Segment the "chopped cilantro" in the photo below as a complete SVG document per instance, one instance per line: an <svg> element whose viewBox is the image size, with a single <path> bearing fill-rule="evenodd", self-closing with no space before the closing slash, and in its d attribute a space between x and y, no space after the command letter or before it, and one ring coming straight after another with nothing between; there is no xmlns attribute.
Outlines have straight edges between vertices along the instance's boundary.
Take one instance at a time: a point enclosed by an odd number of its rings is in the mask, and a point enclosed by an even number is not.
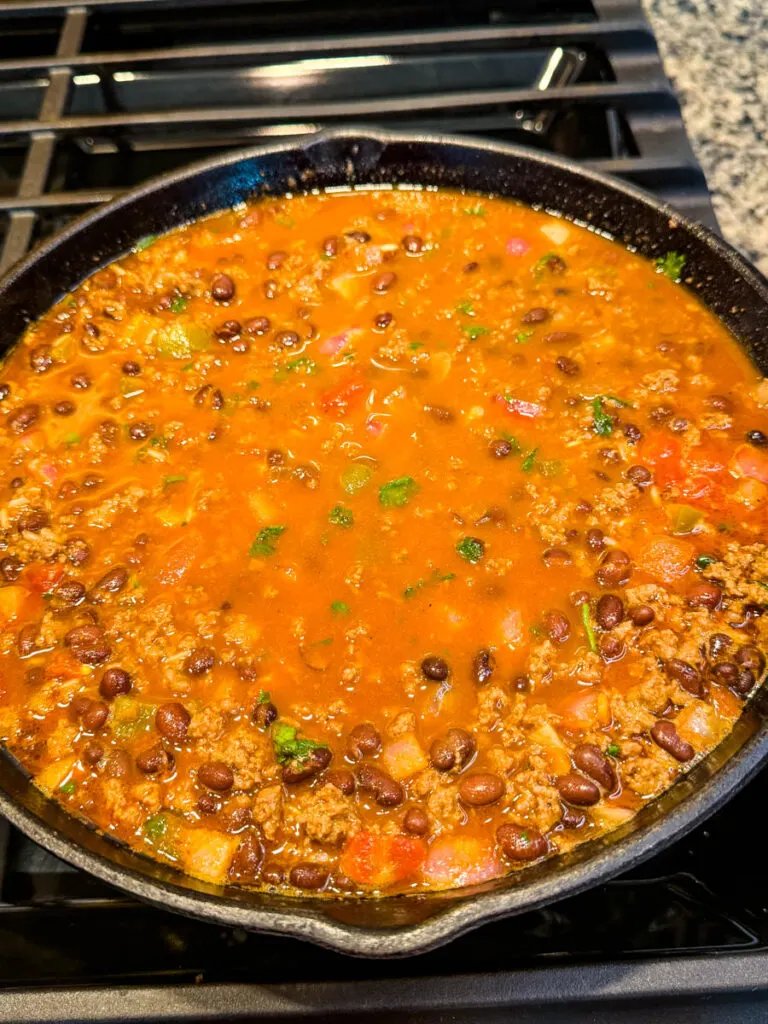
<svg viewBox="0 0 768 1024"><path fill-rule="evenodd" d="M275 221L282 227L288 228L292 228L295 226L295 222L293 218L287 215L281 214L275 215Z"/></svg>
<svg viewBox="0 0 768 1024"><path fill-rule="evenodd" d="M612 757L617 757L620 753L620 747L618 744L612 743L606 748L606 754Z"/></svg>
<svg viewBox="0 0 768 1024"><path fill-rule="evenodd" d="M536 456L539 449L535 447L528 452L523 459L521 466L522 471L528 473L532 472L534 468Z"/></svg>
<svg viewBox="0 0 768 1024"><path fill-rule="evenodd" d="M696 558L695 563L696 570L704 571L711 565L717 562L718 560L716 556L708 554L701 554Z"/></svg>
<svg viewBox="0 0 768 1024"><path fill-rule="evenodd" d="M161 839L166 835L168 824L165 814L158 814L146 819L143 828L146 837L151 840L156 841Z"/></svg>
<svg viewBox="0 0 768 1024"><path fill-rule="evenodd" d="M356 355L355 350L348 350L342 357L342 363L351 363L355 361Z"/></svg>
<svg viewBox="0 0 768 1024"><path fill-rule="evenodd" d="M656 263L657 272L662 273L674 282L679 281L682 272L687 260L686 256L674 251L669 251L662 257L657 258Z"/></svg>
<svg viewBox="0 0 768 1024"><path fill-rule="evenodd" d="M313 754L316 749L325 748L327 744L319 744L309 739L297 738L297 728L285 724L279 723L273 726L272 737L276 759L282 765L294 760L304 761Z"/></svg>
<svg viewBox="0 0 768 1024"><path fill-rule="evenodd" d="M598 649L597 643L593 627L591 621L590 610L588 601L584 601L581 606L581 616L590 649L593 653L597 653Z"/></svg>
<svg viewBox="0 0 768 1024"><path fill-rule="evenodd" d="M611 436L613 429L613 418L604 410L601 397L598 396L593 399L592 405L593 415L593 431L600 436L604 437Z"/></svg>
<svg viewBox="0 0 768 1024"><path fill-rule="evenodd" d="M265 704L270 702L270 693L264 689L260 689L257 700L257 704Z"/></svg>
<svg viewBox="0 0 768 1024"><path fill-rule="evenodd" d="M134 243L133 250L135 252L140 252L146 249L154 243L159 236L157 235L147 235L139 239Z"/></svg>
<svg viewBox="0 0 768 1024"><path fill-rule="evenodd" d="M544 636L544 629L542 625L538 623L533 623L529 628L529 633L532 637L536 638L540 638Z"/></svg>
<svg viewBox="0 0 768 1024"><path fill-rule="evenodd" d="M332 614L337 615L346 615L350 614L350 607L343 601L332 601L330 607Z"/></svg>
<svg viewBox="0 0 768 1024"><path fill-rule="evenodd" d="M172 299L170 306L171 312L176 313L181 313L188 307L188 299L182 295L177 295Z"/></svg>
<svg viewBox="0 0 768 1024"><path fill-rule="evenodd" d="M768 589L768 582L764 581L760 580L762 581L756 581L758 585L766 589Z"/></svg>
<svg viewBox="0 0 768 1024"><path fill-rule="evenodd" d="M329 637L314 642L308 645L310 647L326 646L330 645L333 641L333 637Z"/></svg>
<svg viewBox="0 0 768 1024"><path fill-rule="evenodd" d="M472 304L470 300L462 300L457 306L457 312L467 316L474 316L474 309Z"/></svg>
<svg viewBox="0 0 768 1024"><path fill-rule="evenodd" d="M180 474L173 475L169 475L164 478L164 486L166 486L177 483L185 482L187 479L186 475Z"/></svg>
<svg viewBox="0 0 768 1024"><path fill-rule="evenodd" d="M169 444L169 439L162 435L161 436L157 436L150 438L149 444L153 447L167 449Z"/></svg>
<svg viewBox="0 0 768 1024"><path fill-rule="evenodd" d="M298 372L313 376L318 370L317 364L310 358L303 356L289 361L286 365L286 369L290 372Z"/></svg>
<svg viewBox="0 0 768 1024"><path fill-rule="evenodd" d="M475 564L483 558L485 550L485 546L483 541L477 538L469 537L463 537L456 545L456 550L460 557L469 562Z"/></svg>
<svg viewBox="0 0 768 1024"><path fill-rule="evenodd" d="M489 334L490 330L487 328L479 325L469 324L462 325L462 329L467 335L470 341L474 341L481 336Z"/></svg>
<svg viewBox="0 0 768 1024"><path fill-rule="evenodd" d="M276 551L276 547L275 542L285 530L286 526L269 526L262 529L251 546L249 553L250 557L267 557L273 555Z"/></svg>
<svg viewBox="0 0 768 1024"><path fill-rule="evenodd" d="M71 432L64 435L64 441L67 446L73 446L79 444L81 440L81 435L75 432Z"/></svg>
<svg viewBox="0 0 768 1024"><path fill-rule="evenodd" d="M334 525L346 529L350 528L354 523L354 517L352 511L337 503L331 511L329 515L329 522Z"/></svg>
<svg viewBox="0 0 768 1024"><path fill-rule="evenodd" d="M415 351L425 346L423 342L414 341L414 342L409 343L409 350Z"/></svg>
<svg viewBox="0 0 768 1024"><path fill-rule="evenodd" d="M518 453L521 451L521 446L519 442L516 437L505 431L502 431L500 436L510 444L513 452Z"/></svg>
<svg viewBox="0 0 768 1024"><path fill-rule="evenodd" d="M194 362L190 362L181 367L182 372L188 372L194 368Z"/></svg>
<svg viewBox="0 0 768 1024"><path fill-rule="evenodd" d="M256 380L251 380L246 383L246 387L250 390L258 390L261 386L260 382Z"/></svg>
<svg viewBox="0 0 768 1024"><path fill-rule="evenodd" d="M536 277L540 277L548 267L551 261L558 258L556 253L548 252L543 255L533 266L533 272Z"/></svg>
<svg viewBox="0 0 768 1024"><path fill-rule="evenodd" d="M465 207L463 211L466 215L483 218L485 217L487 212L485 207L481 204L477 204L470 207Z"/></svg>
<svg viewBox="0 0 768 1024"><path fill-rule="evenodd" d="M408 585L403 592L403 597L409 599L415 596L422 589L430 583L439 583L449 581L456 578L456 573L441 574L439 570L434 570L431 579L420 579L414 584Z"/></svg>
<svg viewBox="0 0 768 1024"><path fill-rule="evenodd" d="M515 339L516 343L520 344L524 344L528 342L535 332L532 331L521 331L516 334Z"/></svg>
<svg viewBox="0 0 768 1024"><path fill-rule="evenodd" d="M72 795L77 789L77 785L73 780L69 780L59 786L59 792L60 792L66 795Z"/></svg>
<svg viewBox="0 0 768 1024"><path fill-rule="evenodd" d="M368 484L374 472L371 467L362 463L353 463L344 470L341 479L342 487L346 493L351 495L356 493Z"/></svg>
<svg viewBox="0 0 768 1024"><path fill-rule="evenodd" d="M419 486L413 478L405 476L388 482L382 485L379 490L379 500L381 505L388 508L400 508L406 505L419 492Z"/></svg>
<svg viewBox="0 0 768 1024"><path fill-rule="evenodd" d="M524 829L520 834L520 839L525 845L529 845L530 840L529 834Z"/></svg>

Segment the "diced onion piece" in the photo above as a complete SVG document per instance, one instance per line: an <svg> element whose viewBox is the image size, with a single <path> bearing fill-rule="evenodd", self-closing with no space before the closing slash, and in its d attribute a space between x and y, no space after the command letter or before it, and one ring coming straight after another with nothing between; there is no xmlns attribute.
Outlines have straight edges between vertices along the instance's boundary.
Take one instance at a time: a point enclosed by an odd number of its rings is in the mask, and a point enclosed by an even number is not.
<svg viewBox="0 0 768 1024"><path fill-rule="evenodd" d="M415 735L411 733L406 734L387 744L384 748L381 756L387 770L392 777L399 781L425 769L428 765L424 751Z"/></svg>
<svg viewBox="0 0 768 1024"><path fill-rule="evenodd" d="M19 615L24 602L31 592L24 587L17 585L8 585L0 588L0 628L4 628Z"/></svg>
<svg viewBox="0 0 768 1024"><path fill-rule="evenodd" d="M612 829L617 827L632 818L635 813L631 809L624 807L601 803L590 809L590 816L593 820L607 829Z"/></svg>
<svg viewBox="0 0 768 1024"><path fill-rule="evenodd" d="M567 240L570 234L570 230L565 224L554 221L543 225L540 229L541 233L547 237L556 245L563 245Z"/></svg>
<svg viewBox="0 0 768 1024"><path fill-rule="evenodd" d="M525 642L526 638L522 615L519 609L510 609L501 621L500 630L505 644L512 648L520 646Z"/></svg>
<svg viewBox="0 0 768 1024"><path fill-rule="evenodd" d="M186 830L181 844L183 865L186 871L196 877L216 883L221 883L226 881L229 868L240 839L237 835L228 835L217 830L196 828Z"/></svg>
<svg viewBox="0 0 768 1024"><path fill-rule="evenodd" d="M73 770L77 759L75 756L69 756L58 760L49 765L40 772L35 778L36 783L41 790L49 795L59 789Z"/></svg>
<svg viewBox="0 0 768 1024"><path fill-rule="evenodd" d="M447 836L436 839L430 846L422 872L425 881L440 888L447 888L477 884L505 874L505 867L496 853L492 840L465 836Z"/></svg>
<svg viewBox="0 0 768 1024"><path fill-rule="evenodd" d="M739 475L751 478L768 485L768 454L750 445L741 445L737 449L731 461L730 468Z"/></svg>
<svg viewBox="0 0 768 1024"><path fill-rule="evenodd" d="M529 734L531 742L541 747L548 762L551 772L556 775L563 775L571 771L571 761L569 751L550 723L544 722Z"/></svg>
<svg viewBox="0 0 768 1024"><path fill-rule="evenodd" d="M695 701L682 710L676 717L674 723L679 735L698 751L710 749L719 739L723 731L724 723L713 707L700 701Z"/></svg>
<svg viewBox="0 0 768 1024"><path fill-rule="evenodd" d="M453 357L447 352L435 352L430 355L429 364L431 379L438 383L444 381L450 372L452 367Z"/></svg>

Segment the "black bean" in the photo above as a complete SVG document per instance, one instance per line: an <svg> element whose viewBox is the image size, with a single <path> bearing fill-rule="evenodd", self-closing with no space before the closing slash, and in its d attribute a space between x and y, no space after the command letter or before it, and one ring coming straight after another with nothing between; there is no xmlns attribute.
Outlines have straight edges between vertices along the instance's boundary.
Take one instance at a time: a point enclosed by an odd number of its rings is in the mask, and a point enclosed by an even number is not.
<svg viewBox="0 0 768 1024"><path fill-rule="evenodd" d="M582 772L591 778L609 792L613 791L616 787L617 782L615 769L611 761L595 744L581 743L574 748L572 756L575 766Z"/></svg>
<svg viewBox="0 0 768 1024"><path fill-rule="evenodd" d="M538 829L528 826L524 828L518 825L508 823L500 825L496 832L496 840L503 854L510 860L518 862L527 862L539 859L547 855L549 851L549 846L547 841Z"/></svg>
<svg viewBox="0 0 768 1024"><path fill-rule="evenodd" d="M7 422L12 431L17 434L22 434L36 423L40 416L41 410L40 406L35 403L25 405L11 413L8 417Z"/></svg>
<svg viewBox="0 0 768 1024"><path fill-rule="evenodd" d="M110 667L105 672L100 682L99 689L101 695L108 699L113 699L118 696L126 694L130 692L132 688L132 679L128 672L119 667Z"/></svg>
<svg viewBox="0 0 768 1024"><path fill-rule="evenodd" d="M623 432L625 437L629 443L634 444L638 442L642 439L643 435L640 429L635 425L631 423L628 423L623 425Z"/></svg>
<svg viewBox="0 0 768 1024"><path fill-rule="evenodd" d="M211 793L207 792L199 795L196 805L198 813L205 815L212 815L217 813L221 807L221 801ZM233 872L230 867L230 874Z"/></svg>
<svg viewBox="0 0 768 1024"><path fill-rule="evenodd" d="M232 342L231 351L236 354L247 354L251 348L250 344L246 339L238 338Z"/></svg>
<svg viewBox="0 0 768 1024"><path fill-rule="evenodd" d="M6 382L2 382L4 383L0 383L0 401L3 401L10 396L11 392L11 386Z"/></svg>
<svg viewBox="0 0 768 1024"><path fill-rule="evenodd" d="M330 873L326 866L309 862L303 862L294 866L290 872L289 877L291 884L297 888L314 891L322 890L328 884Z"/></svg>
<svg viewBox="0 0 768 1024"><path fill-rule="evenodd" d="M572 564L572 558L570 553L564 548L549 548L544 551L542 555L542 559L545 565L549 568L566 566Z"/></svg>
<svg viewBox="0 0 768 1024"><path fill-rule="evenodd" d="M396 806L403 802L404 794L403 787L390 776L370 763L363 763L356 770L356 777L358 785L361 789L372 792L376 801L380 806L389 807Z"/></svg>
<svg viewBox="0 0 768 1024"><path fill-rule="evenodd" d="M143 774L156 774L169 768L170 764L169 756L161 744L158 743L139 753L136 757L136 766Z"/></svg>
<svg viewBox="0 0 768 1024"><path fill-rule="evenodd" d="M546 322L551 316L550 311L542 307L535 307L524 314L521 319L521 322L525 324L536 324Z"/></svg>
<svg viewBox="0 0 768 1024"><path fill-rule="evenodd" d="M129 428L129 435L131 439L137 441L144 440L149 437L154 433L154 426L146 421L137 421L139 422L132 423Z"/></svg>
<svg viewBox="0 0 768 1024"><path fill-rule="evenodd" d="M600 801L600 791L595 782L581 774L573 772L557 778L556 785L561 798L568 803L578 806L592 806Z"/></svg>
<svg viewBox="0 0 768 1024"><path fill-rule="evenodd" d="M234 774L231 768L222 761L217 760L204 763L198 769L197 776L199 781L208 788L219 792L223 792L231 789L234 784Z"/></svg>
<svg viewBox="0 0 768 1024"><path fill-rule="evenodd" d="M177 702L169 702L160 706L157 710L155 718L155 723L158 730L164 737L176 743L183 743L186 739L191 717L187 709L181 704Z"/></svg>
<svg viewBox="0 0 768 1024"><path fill-rule="evenodd" d="M192 651L187 657L184 662L184 671L191 676L200 676L205 674L214 667L216 660L216 653L211 647L201 647Z"/></svg>
<svg viewBox="0 0 768 1024"><path fill-rule="evenodd" d="M505 794L505 786L502 778L495 773L474 773L463 777L458 789L459 797L463 803L472 806L485 806L497 802Z"/></svg>
<svg viewBox="0 0 768 1024"><path fill-rule="evenodd" d="M30 350L29 357L30 368L36 373L41 374L46 372L50 369L54 362L52 350L51 346L47 344L41 344Z"/></svg>
<svg viewBox="0 0 768 1024"><path fill-rule="evenodd" d="M554 275L558 276L564 274L567 269L567 264L559 255L551 253L542 258L541 266Z"/></svg>
<svg viewBox="0 0 768 1024"><path fill-rule="evenodd" d="M479 269L480 265L477 261L471 261L464 266L463 271L465 273L474 273Z"/></svg>
<svg viewBox="0 0 768 1024"><path fill-rule="evenodd" d="M217 339L225 343L229 342L238 337L242 328L240 322L235 319L228 319L214 329L214 334Z"/></svg>
<svg viewBox="0 0 768 1024"><path fill-rule="evenodd" d="M745 438L748 443L756 447L761 448L768 446L768 435L762 431L755 429L747 432Z"/></svg>
<svg viewBox="0 0 768 1024"><path fill-rule="evenodd" d="M462 729L453 728L448 730L444 736L437 739L431 744L429 756L431 765L437 770L444 772L457 768L461 769L470 761L475 752L477 744L473 735Z"/></svg>
<svg viewBox="0 0 768 1024"><path fill-rule="evenodd" d="M758 679L763 673L765 668L766 660L764 654L756 647L752 645L746 645L739 648L734 657L734 659L741 667L749 669Z"/></svg>
<svg viewBox="0 0 768 1024"><path fill-rule="evenodd" d="M521 693L526 693L530 691L532 685L530 677L524 674L520 674L514 678L511 685L514 690Z"/></svg>
<svg viewBox="0 0 768 1024"><path fill-rule="evenodd" d="M243 324L243 330L247 333L261 336L265 334L270 330L271 326L270 320L264 316L258 316L246 320Z"/></svg>
<svg viewBox="0 0 768 1024"><path fill-rule="evenodd" d="M92 767L98 764L102 759L104 755L104 749L102 745L95 741L90 741L83 748L81 756L83 763Z"/></svg>
<svg viewBox="0 0 768 1024"><path fill-rule="evenodd" d="M639 605L630 610L630 617L634 625L641 628L651 623L655 617L655 613L652 607L645 605Z"/></svg>
<svg viewBox="0 0 768 1024"><path fill-rule="evenodd" d="M71 386L77 390L86 390L90 388L92 383L90 377L83 371L72 376L70 380Z"/></svg>
<svg viewBox="0 0 768 1024"><path fill-rule="evenodd" d="M423 836L429 833L430 829L430 824L428 815L421 807L410 807L404 816L403 821L403 830L408 833L414 835Z"/></svg>
<svg viewBox="0 0 768 1024"><path fill-rule="evenodd" d="M622 622L624 618L624 604L619 596L611 594L606 594L601 596L597 603L596 608L595 617L598 625L605 630L612 630Z"/></svg>
<svg viewBox="0 0 768 1024"><path fill-rule="evenodd" d="M92 588L89 595L89 600L93 603L102 603L106 594L110 594L117 593L123 589L128 581L129 577L129 572L124 566L115 566L103 575Z"/></svg>
<svg viewBox="0 0 768 1024"><path fill-rule="evenodd" d="M108 660L111 654L111 647L105 638L104 631L101 627L94 624L87 624L72 628L64 637L65 644L70 647L72 654L80 663L93 666Z"/></svg>
<svg viewBox="0 0 768 1024"><path fill-rule="evenodd" d="M23 568L23 564L19 558L13 555L3 557L0 561L0 574L5 582L13 583L18 579Z"/></svg>
<svg viewBox="0 0 768 1024"><path fill-rule="evenodd" d="M581 369L579 363L569 357L564 355L559 355L555 362L556 368L562 373L567 376L577 376L580 372Z"/></svg>
<svg viewBox="0 0 768 1024"><path fill-rule="evenodd" d="M44 509L38 508L31 508L25 510L18 521L17 526L18 532L22 533L26 532L37 533L50 526L50 518L48 514Z"/></svg>
<svg viewBox="0 0 768 1024"><path fill-rule="evenodd" d="M55 604L60 607L75 607L81 603L85 599L86 589L84 585L79 581L72 579L63 579L56 587L53 593L53 599Z"/></svg>
<svg viewBox="0 0 768 1024"><path fill-rule="evenodd" d="M675 658L671 658L666 661L664 666L666 674L688 692L695 696L704 697L704 688L701 676L697 669L685 661Z"/></svg>
<svg viewBox="0 0 768 1024"><path fill-rule="evenodd" d="M361 723L353 728L349 734L346 747L347 756L351 759L357 761L368 755L374 754L381 747L381 738L379 733L371 723Z"/></svg>
<svg viewBox="0 0 768 1024"><path fill-rule="evenodd" d="M642 489L648 486L652 483L653 477L652 473L647 467L640 465L632 465L626 472L626 477L639 488Z"/></svg>
<svg viewBox="0 0 768 1024"><path fill-rule="evenodd" d="M109 708L103 701L90 701L88 707L81 716L82 723L85 730L92 733L98 732L103 727L107 720L109 713Z"/></svg>
<svg viewBox="0 0 768 1024"><path fill-rule="evenodd" d="M272 862L268 862L262 867L261 876L262 880L269 885L274 886L283 885L285 874L282 868L276 863Z"/></svg>
<svg viewBox="0 0 768 1024"><path fill-rule="evenodd" d="M65 543L65 550L71 565L80 566L86 563L90 557L90 547L84 539L80 538L69 538Z"/></svg>
<svg viewBox="0 0 768 1024"><path fill-rule="evenodd" d="M241 839L230 864L229 877L235 881L250 883L254 883L259 880L264 854L263 846L258 836L252 832L247 832Z"/></svg>
<svg viewBox="0 0 768 1024"><path fill-rule="evenodd" d="M604 661L610 663L621 659L626 652L626 647L623 641L616 636L611 634L602 634L598 641L598 646L600 655Z"/></svg>
<svg viewBox="0 0 768 1024"><path fill-rule="evenodd" d="M585 539L586 545L589 551L593 553L599 553L604 549L605 545L604 535L603 531L597 528L592 528L587 531Z"/></svg>
<svg viewBox="0 0 768 1024"><path fill-rule="evenodd" d="M351 796L355 791L355 779L353 773L347 769L341 769L335 771L329 772L324 776L324 780L335 787L346 796Z"/></svg>
<svg viewBox="0 0 768 1024"><path fill-rule="evenodd" d="M512 443L505 439L496 439L490 443L489 448L490 454L494 457L500 459L508 457L514 450Z"/></svg>
<svg viewBox="0 0 768 1024"><path fill-rule="evenodd" d="M683 762L691 760L695 755L695 751L691 744L680 737L674 724L667 720L659 720L652 725L650 732L653 741L678 761Z"/></svg>
<svg viewBox="0 0 768 1024"><path fill-rule="evenodd" d="M473 659L471 669L471 675L472 679L476 685L480 686L484 685L490 681L495 671L496 665L496 661L492 650L486 648L478 650Z"/></svg>
<svg viewBox="0 0 768 1024"><path fill-rule="evenodd" d="M76 411L76 407L75 403L69 400L63 400L56 403L53 408L55 414L63 417L67 417L71 415Z"/></svg>
<svg viewBox="0 0 768 1024"><path fill-rule="evenodd" d="M735 662L720 662L713 666L711 672L716 681L726 686L731 687L735 685L739 681L740 668Z"/></svg>
<svg viewBox="0 0 768 1024"><path fill-rule="evenodd" d="M290 330L284 330L277 333L275 337L275 343L282 349L295 347L301 344L301 340L297 332Z"/></svg>
<svg viewBox="0 0 768 1024"><path fill-rule="evenodd" d="M686 596L687 604L693 608L705 608L711 610L717 609L721 603L722 599L722 589L714 583L704 580L693 585L688 591Z"/></svg>
<svg viewBox="0 0 768 1024"><path fill-rule="evenodd" d="M397 281L397 275L391 271L385 271L377 276L372 283L372 290L378 294L382 294L388 291Z"/></svg>
<svg viewBox="0 0 768 1024"><path fill-rule="evenodd" d="M264 702L259 702L255 705L252 717L255 724L263 729L267 728L278 718L278 710L273 703L268 701Z"/></svg>
<svg viewBox="0 0 768 1024"><path fill-rule="evenodd" d="M420 254L424 248L424 243L422 238L417 235L406 235L401 239L401 244L406 252L410 254Z"/></svg>
<svg viewBox="0 0 768 1024"><path fill-rule="evenodd" d="M604 556L595 574L596 581L605 587L618 586L626 583L632 576L632 565L629 555L621 549L610 549Z"/></svg>
<svg viewBox="0 0 768 1024"><path fill-rule="evenodd" d="M421 667L422 674L428 679L433 681L442 682L448 678L450 671L448 664L445 660L437 656L429 655L422 660Z"/></svg>
<svg viewBox="0 0 768 1024"><path fill-rule="evenodd" d="M731 689L740 696L746 696L752 689L757 681L755 676L751 670L747 668L740 668L737 679L731 684Z"/></svg>
<svg viewBox="0 0 768 1024"><path fill-rule="evenodd" d="M548 610L543 614L542 618L545 630L553 642L561 643L566 641L570 634L570 624L566 615L557 610Z"/></svg>
<svg viewBox="0 0 768 1024"><path fill-rule="evenodd" d="M127 360L122 365L121 369L123 374L129 376L138 376L141 372L141 367L139 363L133 360Z"/></svg>
<svg viewBox="0 0 768 1024"><path fill-rule="evenodd" d="M725 634L719 633L714 633L709 638L708 645L709 659L716 660L721 657L725 652L731 648L732 644L731 638Z"/></svg>
<svg viewBox="0 0 768 1024"><path fill-rule="evenodd" d="M393 314L389 312L383 312L376 315L374 319L374 324L377 329L382 330L386 329L393 321Z"/></svg>
<svg viewBox="0 0 768 1024"><path fill-rule="evenodd" d="M267 270L277 270L285 261L289 257L286 251L274 251L267 256L266 263Z"/></svg>
<svg viewBox="0 0 768 1024"><path fill-rule="evenodd" d="M212 297L218 302L228 302L234 297L236 289L234 281L227 274L219 273L212 278L210 288Z"/></svg>
<svg viewBox="0 0 768 1024"><path fill-rule="evenodd" d="M282 777L284 782L291 784L305 780L325 770L332 760L332 752L326 747L315 747L305 759L295 759L282 766Z"/></svg>

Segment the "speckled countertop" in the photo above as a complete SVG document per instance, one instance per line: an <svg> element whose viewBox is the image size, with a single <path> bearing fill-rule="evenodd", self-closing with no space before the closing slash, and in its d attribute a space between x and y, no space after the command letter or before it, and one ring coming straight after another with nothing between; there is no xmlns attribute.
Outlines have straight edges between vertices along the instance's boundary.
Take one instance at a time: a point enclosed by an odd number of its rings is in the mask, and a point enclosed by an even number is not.
<svg viewBox="0 0 768 1024"><path fill-rule="evenodd" d="M768 0L643 0L663 57L666 69L681 102L688 134L708 182L723 236L740 248L768 275Z"/></svg>

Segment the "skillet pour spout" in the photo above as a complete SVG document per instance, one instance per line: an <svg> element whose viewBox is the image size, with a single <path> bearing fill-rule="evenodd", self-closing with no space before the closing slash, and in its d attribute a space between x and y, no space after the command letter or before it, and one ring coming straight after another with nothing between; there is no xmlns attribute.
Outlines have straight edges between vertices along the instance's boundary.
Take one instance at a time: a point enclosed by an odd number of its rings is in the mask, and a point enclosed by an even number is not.
<svg viewBox="0 0 768 1024"><path fill-rule="evenodd" d="M127 252L140 237L161 233L199 217L263 195L333 187L408 184L495 194L554 212L610 235L653 260L674 249L687 255L685 285L728 327L762 371L768 373L768 282L723 240L635 187L552 156L513 146L453 137L397 134L360 128L323 132L296 144L280 144L222 156L150 182L72 223L15 267L0 284L0 344L6 353L30 323L95 270ZM724 741L676 784L620 828L570 852L479 886L431 894L377 898L300 898L207 884L150 860L99 833L46 799L8 752L0 753L0 812L29 837L55 855L144 900L170 910L226 925L296 937L357 956L395 957L424 952L490 920L527 911L601 883L652 856L702 822L760 769L768 756L765 682Z"/></svg>

